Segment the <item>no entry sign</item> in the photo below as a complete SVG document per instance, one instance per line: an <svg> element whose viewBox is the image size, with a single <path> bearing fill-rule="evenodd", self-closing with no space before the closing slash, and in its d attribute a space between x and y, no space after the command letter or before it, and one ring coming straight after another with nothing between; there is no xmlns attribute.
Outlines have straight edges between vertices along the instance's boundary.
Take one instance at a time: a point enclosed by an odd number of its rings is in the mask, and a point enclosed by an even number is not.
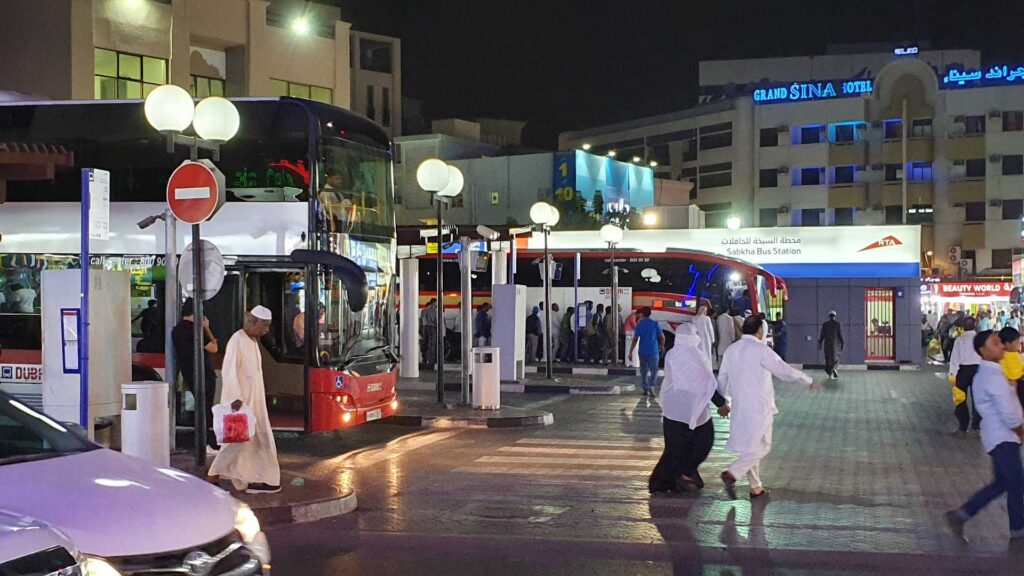
<svg viewBox="0 0 1024 576"><path fill-rule="evenodd" d="M185 161L172 173L167 186L167 200L170 210L178 220L190 224L198 224L212 218L225 202L225 177L210 160L203 159L196 161Z"/></svg>

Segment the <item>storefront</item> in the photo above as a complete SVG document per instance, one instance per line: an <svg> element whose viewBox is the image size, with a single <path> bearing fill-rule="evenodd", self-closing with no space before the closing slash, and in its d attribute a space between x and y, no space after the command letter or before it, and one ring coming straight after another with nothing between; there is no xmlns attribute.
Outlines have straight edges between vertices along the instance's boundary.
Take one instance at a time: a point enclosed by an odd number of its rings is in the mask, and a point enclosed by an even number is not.
<svg viewBox="0 0 1024 576"><path fill-rule="evenodd" d="M950 310L961 311L974 316L980 311L995 312L1004 311L1008 312L1011 308L1011 296L1014 286L1012 282L940 282L931 284L928 293L922 295L922 311L940 314Z"/></svg>

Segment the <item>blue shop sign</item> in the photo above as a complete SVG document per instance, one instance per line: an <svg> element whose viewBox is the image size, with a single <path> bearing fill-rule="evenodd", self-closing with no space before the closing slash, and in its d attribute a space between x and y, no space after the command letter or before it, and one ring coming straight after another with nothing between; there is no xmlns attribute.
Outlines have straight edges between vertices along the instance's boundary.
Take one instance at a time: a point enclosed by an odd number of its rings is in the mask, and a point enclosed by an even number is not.
<svg viewBox="0 0 1024 576"><path fill-rule="evenodd" d="M753 91L753 98L755 103L764 104L827 99L845 97L851 97L873 92L873 80L869 79L854 80L798 83L766 88L758 88Z"/></svg>

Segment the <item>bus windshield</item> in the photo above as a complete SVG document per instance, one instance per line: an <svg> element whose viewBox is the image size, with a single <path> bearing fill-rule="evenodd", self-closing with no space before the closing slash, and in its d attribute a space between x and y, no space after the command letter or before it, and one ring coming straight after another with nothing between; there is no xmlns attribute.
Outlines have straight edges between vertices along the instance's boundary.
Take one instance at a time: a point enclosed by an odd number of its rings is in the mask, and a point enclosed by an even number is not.
<svg viewBox="0 0 1024 576"><path fill-rule="evenodd" d="M390 156L387 151L333 138L325 140L321 147L321 181L317 192L323 225L328 233L335 235L371 236L378 238L390 238L394 236L394 201L391 184Z"/></svg>

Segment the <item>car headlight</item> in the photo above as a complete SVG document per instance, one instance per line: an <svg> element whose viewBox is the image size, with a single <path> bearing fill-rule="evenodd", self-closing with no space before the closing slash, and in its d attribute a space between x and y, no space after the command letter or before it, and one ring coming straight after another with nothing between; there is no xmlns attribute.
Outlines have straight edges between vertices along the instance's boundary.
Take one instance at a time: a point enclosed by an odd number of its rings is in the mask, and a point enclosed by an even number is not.
<svg viewBox="0 0 1024 576"><path fill-rule="evenodd" d="M257 556L264 565L269 565L271 558L269 544L265 535L262 531L258 520L251 508L240 502L236 502L234 527L242 539L243 543Z"/></svg>
<svg viewBox="0 0 1024 576"><path fill-rule="evenodd" d="M85 557L82 563L82 570L83 576L121 576L121 573L109 563L99 558L91 557Z"/></svg>

